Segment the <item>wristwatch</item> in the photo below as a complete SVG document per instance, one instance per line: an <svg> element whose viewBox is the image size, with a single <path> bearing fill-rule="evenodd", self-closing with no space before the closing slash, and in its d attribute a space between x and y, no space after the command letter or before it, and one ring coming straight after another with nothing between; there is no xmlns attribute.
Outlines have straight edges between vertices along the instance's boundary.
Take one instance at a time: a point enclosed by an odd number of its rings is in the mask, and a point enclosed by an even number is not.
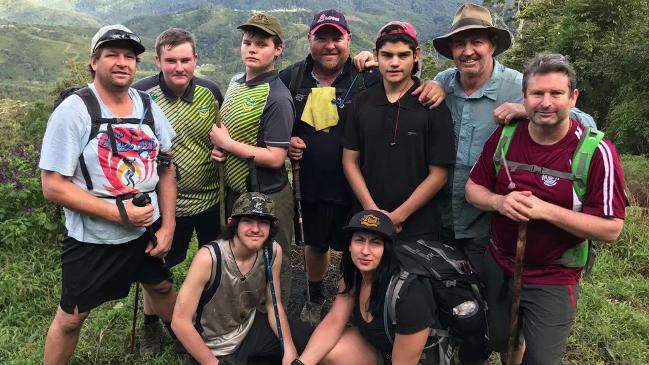
<svg viewBox="0 0 649 365"><path fill-rule="evenodd" d="M291 365L306 365L301 361L298 359L300 358L298 358L294 359L291 363Z"/></svg>

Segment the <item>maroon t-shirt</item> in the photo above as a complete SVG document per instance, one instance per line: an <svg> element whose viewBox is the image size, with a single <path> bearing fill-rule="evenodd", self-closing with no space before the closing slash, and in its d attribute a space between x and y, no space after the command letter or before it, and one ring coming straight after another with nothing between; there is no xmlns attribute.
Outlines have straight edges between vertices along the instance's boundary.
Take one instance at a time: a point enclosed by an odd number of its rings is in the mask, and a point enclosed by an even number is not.
<svg viewBox="0 0 649 365"><path fill-rule="evenodd" d="M623 219L628 202L624 190L624 177L618 154L613 144L607 140L602 140L592 158L588 176L586 197L582 203L574 191L572 182L568 180L519 170L510 173L518 191L530 191L538 198L565 208L597 216ZM558 285L570 285L578 283L581 268L569 268L551 263L559 258L565 250L585 240L543 220L532 220L528 222L526 248L524 262L523 282L529 284ZM572 159L585 127L573 120L568 134L560 141L552 145L540 145L531 139L528 129L529 121L520 122L513 136L507 154L507 160L549 168L554 170L570 172ZM510 183L503 165L496 177L493 156L503 128L498 128L486 142L482 153L470 174L470 180L504 196L511 191L507 188ZM511 276L513 272L518 223L494 211L492 219L493 243L489 249L499 266Z"/></svg>

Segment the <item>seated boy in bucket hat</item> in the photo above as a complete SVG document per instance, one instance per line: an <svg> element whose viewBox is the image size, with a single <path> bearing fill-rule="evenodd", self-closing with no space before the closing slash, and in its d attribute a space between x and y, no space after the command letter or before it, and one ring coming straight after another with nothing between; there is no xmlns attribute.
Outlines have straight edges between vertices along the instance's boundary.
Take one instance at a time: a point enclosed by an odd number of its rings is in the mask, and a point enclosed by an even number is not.
<svg viewBox="0 0 649 365"><path fill-rule="evenodd" d="M288 362L297 357L297 352L291 333L297 334L297 349L303 349L309 336L308 326L288 320L278 293L280 289L279 273L283 255L282 249L273 238L277 231L277 219L274 201L264 194L253 192L241 195L234 203L232 212L221 238L202 247L195 256L179 293L172 322L175 333L193 358L191 363L210 364L247 364L251 357L283 356Z"/></svg>

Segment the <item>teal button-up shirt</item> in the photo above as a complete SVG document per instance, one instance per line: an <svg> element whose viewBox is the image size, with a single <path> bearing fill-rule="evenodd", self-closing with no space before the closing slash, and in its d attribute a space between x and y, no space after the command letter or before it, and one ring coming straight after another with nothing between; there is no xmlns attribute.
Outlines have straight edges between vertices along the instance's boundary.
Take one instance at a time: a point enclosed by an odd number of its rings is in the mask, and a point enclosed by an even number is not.
<svg viewBox="0 0 649 365"><path fill-rule="evenodd" d="M447 95L445 101L451 113L455 132L456 160L455 167L449 170L448 182L438 195L437 200L442 214L443 228L454 231L455 239L483 237L490 235L490 215L467 203L465 196L465 186L471 169L478 158L488 137L496 130L497 125L494 121L493 112L500 105L507 102L522 103L522 73L506 67L494 59L494 68L490 78L481 89L467 96L459 81L460 75L455 67L438 73L434 80L442 84ZM595 123L591 116L573 107L570 116L588 127L595 127Z"/></svg>
<svg viewBox="0 0 649 365"><path fill-rule="evenodd" d="M465 185L468 179L470 170L481 153L484 143L497 127L493 117L493 110L505 102L522 103L522 73L506 67L494 60L494 67L491 77L480 89L467 97L460 83L458 70L454 68L440 72L434 79L443 85L447 95L445 102L451 113L455 132L456 160L455 167L449 170L448 182L438 195L438 201L440 205L444 227L455 232L455 238L461 238L484 237L489 235L490 227L490 215L467 203L464 192Z"/></svg>

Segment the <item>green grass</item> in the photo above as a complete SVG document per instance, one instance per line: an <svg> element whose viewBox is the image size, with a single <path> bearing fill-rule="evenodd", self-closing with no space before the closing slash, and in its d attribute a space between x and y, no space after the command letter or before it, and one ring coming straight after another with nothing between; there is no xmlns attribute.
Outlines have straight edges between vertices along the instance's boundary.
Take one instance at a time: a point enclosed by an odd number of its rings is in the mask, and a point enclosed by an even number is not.
<svg viewBox="0 0 649 365"><path fill-rule="evenodd" d="M44 340L60 296L60 273L59 244L37 242L30 246L0 245L2 249L0 253L0 299L0 364L37 364L42 362ZM127 298L107 303L92 311L82 328L81 337L73 358L70 364L184 364L183 358L173 354L167 337L168 351L156 358L134 356L129 353L131 322L134 299L134 286ZM177 285L182 282L189 263L188 261L174 269ZM140 306L138 324L142 323L142 310Z"/></svg>

